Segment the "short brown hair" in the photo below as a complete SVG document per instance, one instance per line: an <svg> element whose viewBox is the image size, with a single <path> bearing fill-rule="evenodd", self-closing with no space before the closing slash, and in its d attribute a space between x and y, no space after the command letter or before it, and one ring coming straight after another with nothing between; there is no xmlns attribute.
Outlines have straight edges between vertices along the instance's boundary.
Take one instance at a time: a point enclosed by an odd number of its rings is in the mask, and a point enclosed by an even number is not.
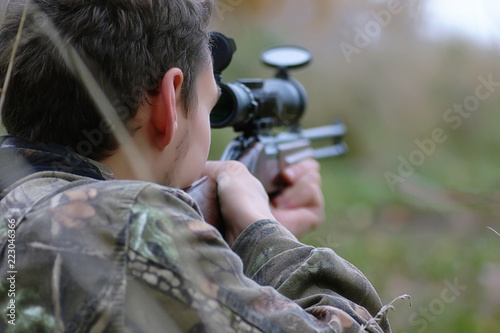
<svg viewBox="0 0 500 333"><path fill-rule="evenodd" d="M97 80L103 86L110 85L114 94L108 96L115 106L121 109L119 113L125 123L134 118L140 105L147 101L147 94L157 94L157 88L165 72L170 68L177 67L183 71L182 101L188 110L197 102L195 86L196 79L209 56L209 33L208 26L213 10L213 0L32 0L27 23L18 51L2 114L3 122L9 134L21 137L35 143L48 143L63 144L82 154L94 159L100 159L119 147L112 133L101 133L101 140L90 150L80 151L78 144L89 139L86 134L102 127L102 118L85 88L64 63L61 54L46 35L29 27L34 21L34 13L44 13L60 33L90 65ZM26 0L10 1L0 35L0 79L5 79L13 44Z"/></svg>

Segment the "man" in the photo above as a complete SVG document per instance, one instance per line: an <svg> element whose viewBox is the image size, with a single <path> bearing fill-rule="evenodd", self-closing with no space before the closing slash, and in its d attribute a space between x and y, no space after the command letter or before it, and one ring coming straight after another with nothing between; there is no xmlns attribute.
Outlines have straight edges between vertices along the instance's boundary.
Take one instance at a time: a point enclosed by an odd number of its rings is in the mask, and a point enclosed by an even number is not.
<svg viewBox="0 0 500 333"><path fill-rule="evenodd" d="M35 0L26 11L26 26L20 39L1 117L10 136L3 138L0 148L0 215L1 272L2 331L66 332L357 332L363 328L373 332L390 331L385 319L379 323L373 318L383 305L371 285L358 270L328 249L317 249L300 243L284 226L299 235L321 222L323 205L317 163L309 160L287 168L283 176L290 185L271 205L262 185L239 162L206 162L210 140L209 115L219 96L212 72L208 25L214 3L208 0ZM196 203L182 190L205 174L215 180L225 225L224 239L219 231L204 221ZM73 48L83 59L130 133L128 140L113 134L116 124L110 125L100 114L101 105L89 91L89 79L78 75L79 61L72 52ZM26 1L18 0L9 4L0 39L0 71L3 82L8 76L8 66Z"/></svg>

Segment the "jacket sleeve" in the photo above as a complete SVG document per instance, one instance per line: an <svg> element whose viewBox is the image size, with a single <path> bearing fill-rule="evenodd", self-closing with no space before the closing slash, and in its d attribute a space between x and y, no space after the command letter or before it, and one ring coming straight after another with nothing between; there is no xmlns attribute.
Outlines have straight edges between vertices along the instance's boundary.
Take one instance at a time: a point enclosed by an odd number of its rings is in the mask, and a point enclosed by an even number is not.
<svg viewBox="0 0 500 333"><path fill-rule="evenodd" d="M293 300L310 313L318 313L321 306L326 305L334 306L350 314L356 319L358 313L364 319L369 320L379 312L382 306L380 299L370 282L357 268L328 248L316 248L300 243L287 229L277 222L273 221L258 221L244 231L234 244L233 249L240 257L244 264L244 273L260 285L271 286L283 295ZM387 319L379 325L386 331L390 331Z"/></svg>
<svg viewBox="0 0 500 333"><path fill-rule="evenodd" d="M358 332L365 328L370 332L390 332L387 322L377 325L372 318L382 305L375 291L366 278L353 266L328 249L318 249L302 244L276 221L267 220L257 221L244 231L231 249L216 229L204 222L196 206L190 198L182 192L152 185L142 191L132 207L129 235L128 271L132 278L127 295L150 295L151 309L127 299L127 314L138 328L146 324L153 325L151 313L158 313L159 307L165 311L160 320L176 324L179 331L252 332ZM159 326L167 324L155 323Z"/></svg>

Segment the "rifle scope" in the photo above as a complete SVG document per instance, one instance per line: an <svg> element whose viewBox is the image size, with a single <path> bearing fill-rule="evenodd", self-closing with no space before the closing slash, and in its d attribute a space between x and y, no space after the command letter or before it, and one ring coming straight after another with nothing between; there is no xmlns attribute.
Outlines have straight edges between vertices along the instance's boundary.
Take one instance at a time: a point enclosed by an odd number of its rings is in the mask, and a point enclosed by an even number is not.
<svg viewBox="0 0 500 333"><path fill-rule="evenodd" d="M278 69L274 78L268 79L242 79L229 83L222 82L222 72L230 63L236 48L235 41L219 33L214 32L211 37L211 41L214 72L217 83L221 89L221 97L211 113L210 119L212 128L233 127L235 131L250 131L265 126L269 127L297 125L307 105L307 98L305 90L299 82L289 76L288 69L297 68L307 65L311 59L311 55L309 51L303 48L295 46L278 46L270 48L262 52L261 60L267 65Z"/></svg>

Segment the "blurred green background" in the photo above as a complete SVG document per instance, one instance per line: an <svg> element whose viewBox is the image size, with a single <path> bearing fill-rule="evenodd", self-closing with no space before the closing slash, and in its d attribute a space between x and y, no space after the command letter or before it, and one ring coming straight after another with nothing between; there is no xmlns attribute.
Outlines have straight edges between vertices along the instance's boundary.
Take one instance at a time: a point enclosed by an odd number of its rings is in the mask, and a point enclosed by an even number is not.
<svg viewBox="0 0 500 333"><path fill-rule="evenodd" d="M297 44L309 48L315 57L311 65L292 73L306 88L310 101L302 123L305 128L326 124L339 117L347 124L349 131L346 140L351 150L345 157L321 161L327 219L322 226L302 239L306 244L329 247L361 269L373 283L385 303L404 293L412 295L411 308L406 300L395 302L396 311L389 313L394 332L498 332L500 325L500 238L487 228L500 229L499 165L500 85L489 87L492 91L484 100L474 99L482 78L500 83L500 50L491 44L469 38L438 36L442 32L429 29L430 14L424 1L380 1L220 0L213 29L235 38L238 48L231 65L224 73L224 81L229 82L241 78L270 78L274 72L260 64L259 55L264 48L277 44ZM211 157L217 159L234 134L231 129L214 130ZM435 129L441 129L441 141L430 144ZM390 186L386 178L387 172L400 177ZM455 105L463 105L463 116L453 110ZM412 165L410 170L401 165L403 160ZM395 13L389 17L379 13L390 13L389 8ZM479 93L490 92L483 86ZM417 141L428 145L419 148Z"/></svg>
<svg viewBox="0 0 500 333"><path fill-rule="evenodd" d="M500 325L500 238L489 227L500 231L499 153L500 97L500 49L494 45L469 38L444 37L439 30L429 28L430 13L424 8L433 0L384 1L338 0L321 1L285 0L218 0L213 28L235 39L239 48L224 76L226 83L241 78L269 78L274 73L260 64L259 55L264 48L278 44L297 44L311 49L315 60L308 67L292 73L305 86L310 101L302 123L305 128L326 124L340 117L350 129L346 139L351 151L346 156L322 161L323 188L326 204L326 221L322 226L302 239L305 243L331 248L361 269L368 276L386 304L402 294L412 295L411 308L407 301L398 301L390 317L394 332L495 332ZM225 146L235 135L231 129L214 130L211 157L217 160ZM453 106L467 103L476 111L456 113ZM478 88L489 98L474 99ZM440 128L439 142L430 142ZM494 82L488 87L481 87L483 80ZM392 185L386 180L389 174L392 178Z"/></svg>

